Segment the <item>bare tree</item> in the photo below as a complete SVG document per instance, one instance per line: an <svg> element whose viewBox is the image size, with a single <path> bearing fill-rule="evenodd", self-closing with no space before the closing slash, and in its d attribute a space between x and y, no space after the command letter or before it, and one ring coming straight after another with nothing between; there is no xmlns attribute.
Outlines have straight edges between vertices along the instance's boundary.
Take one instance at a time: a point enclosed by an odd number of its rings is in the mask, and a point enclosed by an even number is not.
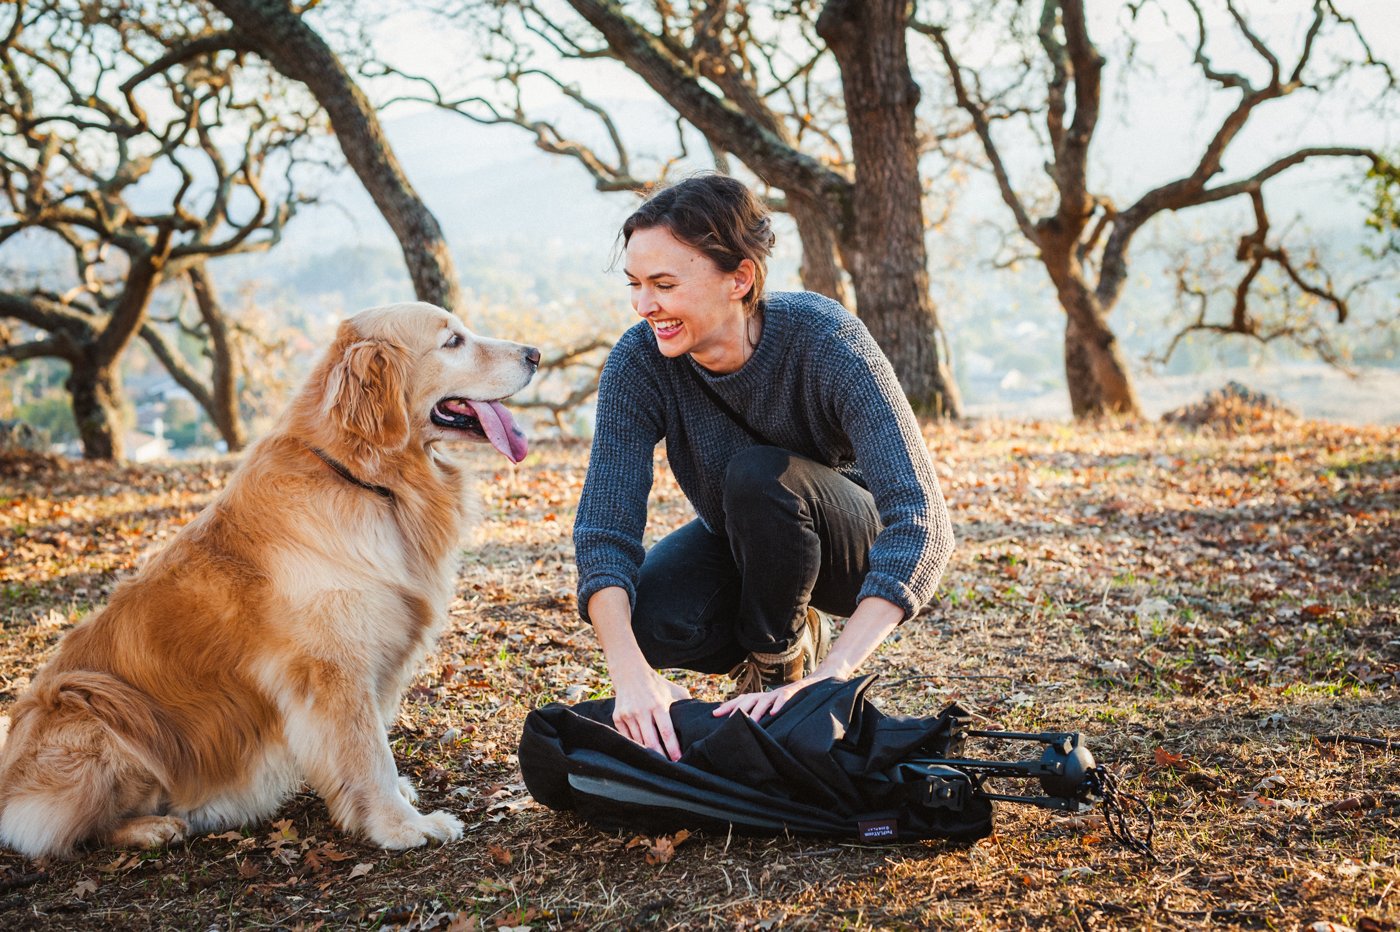
<svg viewBox="0 0 1400 932"><path fill-rule="evenodd" d="M1356 23L1339 12L1331 0L1313 0L1311 20L1298 48L1285 56L1272 49L1234 0L1221 0L1233 30L1256 59L1237 72L1216 63L1208 52L1210 22L1198 0L1182 0L1176 12L1186 14L1194 24L1193 58L1203 79L1234 96L1234 104L1215 129L1197 159L1178 178L1151 189L1124 206L1094 189L1089 176L1090 154L1099 125L1106 61L1090 37L1084 0L1042 0L1033 32L1044 82L1038 111L1044 119L1044 165L1051 187L1050 207L1037 216L1025 185L1019 186L1005 146L993 132L990 104L975 69L964 64L950 17L939 22L929 12L916 28L932 38L945 65L951 90L979 139L1006 206L1050 278L1066 316L1065 363L1072 409L1076 417L1139 412L1139 403L1124 357L1108 318L1123 293L1128 276L1131 242L1148 222L1161 214L1249 197L1258 229L1242 238L1239 257L1251 269L1237 292L1239 302L1228 329L1247 333L1258 324L1247 312L1249 284L1265 262L1277 263L1298 287L1331 303L1344 318L1346 304L1330 286L1302 274L1281 246L1266 243L1269 228L1264 184L1306 162L1321 159L1357 159L1373 167L1385 164L1378 152L1362 146L1305 145L1275 156L1249 174L1221 181L1225 157L1249 121L1265 105L1299 92L1325 93L1347 69L1363 65L1383 70L1389 87L1394 87L1389 69L1375 59ZM1335 64L1335 51L1321 52L1325 38L1347 47L1341 65ZM1005 15L1014 18L1022 5L1002 5ZM1251 65L1268 76L1262 81L1245 73ZM1124 7L1139 16L1147 3Z"/></svg>
<svg viewBox="0 0 1400 932"><path fill-rule="evenodd" d="M206 262L197 262L186 268L185 277L197 311L196 323L185 323L180 306L167 322L181 335L194 338L201 345L208 360L209 373L206 378L183 356L175 342L149 320L142 328L141 337L176 382L190 394L210 418L230 452L242 450L248 442L248 432L240 406L240 389L248 375L244 342L239 328L225 311L209 274Z"/></svg>
<svg viewBox="0 0 1400 932"><path fill-rule="evenodd" d="M430 103L485 125L512 125L529 132L540 150L574 160L590 174L597 190L644 192L666 181L670 171L690 158L687 123L677 115L674 147L660 163L639 169L612 114L597 98L551 72L560 59L577 61L618 60L589 28L531 0L506 3L454 0L441 10L447 22L468 27L483 47L486 59L499 65L498 83L505 92L495 100L478 93L452 96L435 82L380 61L365 65L370 76L394 75L423 85L422 94L401 94L385 103L385 108L405 98ZM686 11L657 1L647 7L647 25L670 52L721 93L751 120L793 148L816 154L841 174L850 174L850 160L841 141L826 123L832 97L827 83L817 79L819 62L831 58L810 22L798 15L766 19L761 30L745 7L731 11L725 3ZM778 194L768 198L769 207L792 215L803 247L800 272L804 288L849 302L831 217L803 201ZM562 129L559 120L532 116L528 99L552 94L571 101L595 124L595 135L606 150ZM733 171L728 151L709 139L714 167L725 174ZM539 63L538 48L547 50L551 61Z"/></svg>
<svg viewBox="0 0 1400 932"><path fill-rule="evenodd" d="M1330 308L1338 323L1345 323L1350 315L1353 296L1375 280L1375 275L1357 280L1344 290L1335 284L1315 249L1305 250L1301 256L1270 236L1271 227L1261 191L1252 191L1249 196L1255 219L1255 228L1240 237L1232 257L1235 266L1243 265L1243 272L1232 277L1227 270L1212 267L1209 254L1184 256L1172 270L1177 286L1178 304L1189 311L1190 319L1173 334L1164 351L1149 358L1165 365L1186 338L1194 334L1243 335L1263 344L1283 340L1305 348L1329 364L1344 369L1344 360L1319 315L1317 308ZM1267 276L1269 266L1276 267L1278 275ZM1262 288L1270 293L1265 298L1255 293Z"/></svg>
<svg viewBox="0 0 1400 932"><path fill-rule="evenodd" d="M288 0L208 0L234 24L223 38L227 46L252 50L288 78L304 83L328 114L343 154L399 240L418 299L458 311L463 311L457 275L439 223L408 180L380 125L374 108L327 43L303 17L304 10L295 10Z"/></svg>
<svg viewBox="0 0 1400 932"><path fill-rule="evenodd" d="M34 272L34 286L0 293L0 315L27 325L32 336L0 347L0 355L16 361L45 357L64 360L70 371L67 383L85 457L121 460L123 395L119 363L133 340L142 336L209 412L232 448L244 440L229 382L237 380L236 354L218 334L228 329L216 302L204 307L214 360L208 386L152 325L149 310L160 282L185 274L207 283L204 265L210 258L266 249L276 241L300 199L289 175L297 161L289 150L308 135L311 116L294 108L271 111L266 102L266 85L241 73L236 54L225 51L187 52L205 24L188 15L177 29L161 18L141 20L119 5L105 11L71 0L15 3L0 50L0 118L6 140L0 147L0 190L12 219L0 225L0 244L58 243L72 259L72 278ZM267 188L268 173L287 172L281 192ZM177 59L168 55L172 34L183 50Z"/></svg>
<svg viewBox="0 0 1400 932"><path fill-rule="evenodd" d="M956 415L961 407L941 346L941 331L928 288L915 108L920 97L905 54L906 5L832 2L815 9L804 3L776 10L723 0L681 8L660 1L625 6L615 0L567 0L583 21L566 17L563 6L544 6L540 0L516 0L489 9L519 17L508 25L499 18L493 28L507 38L503 79L518 89L527 79L551 82L600 120L613 153L605 155L564 135L550 122L530 118L519 101L501 106L472 95L454 99L432 88L425 98L485 122L514 123L534 131L542 148L574 157L592 173L599 188L635 187L638 180L615 126L595 100L531 64L508 35L512 29L526 32L569 60L613 59L634 72L709 143L721 170L735 158L777 193L774 204L793 215L803 246L803 286L846 300L845 268L858 312L891 360L911 403L925 413ZM833 126L825 114L833 94L849 128ZM781 40L774 24L781 19L786 27ZM754 25L761 16L768 33Z"/></svg>

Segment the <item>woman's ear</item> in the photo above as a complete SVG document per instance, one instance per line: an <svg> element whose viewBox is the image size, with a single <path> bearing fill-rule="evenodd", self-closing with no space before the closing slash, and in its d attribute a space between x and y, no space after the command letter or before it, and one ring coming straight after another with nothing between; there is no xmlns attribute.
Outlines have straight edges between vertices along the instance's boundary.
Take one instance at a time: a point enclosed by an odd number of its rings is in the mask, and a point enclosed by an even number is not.
<svg viewBox="0 0 1400 932"><path fill-rule="evenodd" d="M346 345L331 372L327 387L325 413L348 433L377 448L393 451L404 446L409 440L409 416L406 392L407 366L404 352L401 347L379 340L361 340Z"/></svg>
<svg viewBox="0 0 1400 932"><path fill-rule="evenodd" d="M734 283L731 292L731 298L737 300L741 299L751 292L754 285L756 274L756 268L752 260L744 258L732 274Z"/></svg>

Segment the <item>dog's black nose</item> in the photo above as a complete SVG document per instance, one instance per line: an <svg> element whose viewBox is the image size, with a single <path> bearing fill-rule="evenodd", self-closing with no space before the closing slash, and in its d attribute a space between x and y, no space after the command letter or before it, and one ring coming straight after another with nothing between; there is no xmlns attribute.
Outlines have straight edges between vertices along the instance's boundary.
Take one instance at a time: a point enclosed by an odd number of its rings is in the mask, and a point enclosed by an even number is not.
<svg viewBox="0 0 1400 932"><path fill-rule="evenodd" d="M533 367L537 368L541 360L541 355L539 349L532 347L526 347L524 352L526 361Z"/></svg>

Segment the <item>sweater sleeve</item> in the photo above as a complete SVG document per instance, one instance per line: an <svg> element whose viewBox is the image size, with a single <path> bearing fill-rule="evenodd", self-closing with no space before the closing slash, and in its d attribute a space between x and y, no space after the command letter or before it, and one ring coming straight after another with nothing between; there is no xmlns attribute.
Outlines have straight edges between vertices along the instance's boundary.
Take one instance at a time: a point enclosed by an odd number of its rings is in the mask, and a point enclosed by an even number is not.
<svg viewBox="0 0 1400 932"><path fill-rule="evenodd" d="M647 502L653 479L653 452L664 433L663 420L655 407L662 396L658 385L647 385L655 376L638 347L634 332L628 331L613 349L601 375L597 398L595 426L589 462L573 532L578 578L578 611L588 621L588 601L595 592L613 585L624 589L635 606L638 573L645 554L642 540L647 518Z"/></svg>
<svg viewBox="0 0 1400 932"><path fill-rule="evenodd" d="M831 397L836 416L850 440L859 469L874 498L884 526L869 552L870 568L858 599L877 595L903 608L907 620L931 599L950 558L953 546L952 524L929 453L917 421L889 362L861 324L835 332L827 358L839 362Z"/></svg>

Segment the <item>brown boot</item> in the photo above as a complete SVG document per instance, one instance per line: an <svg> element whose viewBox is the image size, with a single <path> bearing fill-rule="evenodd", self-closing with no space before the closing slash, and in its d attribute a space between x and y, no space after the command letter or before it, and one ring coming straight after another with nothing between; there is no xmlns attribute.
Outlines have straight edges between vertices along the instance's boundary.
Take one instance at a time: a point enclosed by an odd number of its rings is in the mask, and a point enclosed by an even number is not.
<svg viewBox="0 0 1400 932"><path fill-rule="evenodd" d="M753 692L764 691L799 680L813 672L829 652L833 635L831 617L809 605L805 624L796 643L781 654L752 652L728 674L735 682L731 697Z"/></svg>

